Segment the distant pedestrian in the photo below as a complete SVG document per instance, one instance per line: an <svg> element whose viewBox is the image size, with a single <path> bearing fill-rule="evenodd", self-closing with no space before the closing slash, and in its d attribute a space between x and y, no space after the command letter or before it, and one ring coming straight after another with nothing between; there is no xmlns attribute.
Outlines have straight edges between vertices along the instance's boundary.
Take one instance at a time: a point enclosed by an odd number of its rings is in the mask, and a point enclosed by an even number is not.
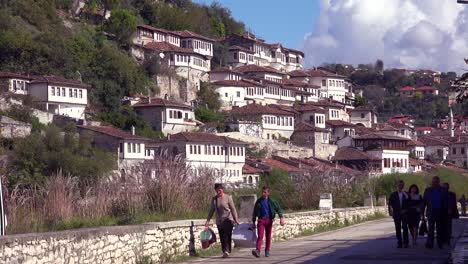
<svg viewBox="0 0 468 264"><path fill-rule="evenodd" d="M412 237L413 245L417 245L417 241L419 224L421 219L421 213L423 205L423 198L419 193L419 189L417 185L414 184L410 186L408 194L407 213L407 220L410 233Z"/></svg>
<svg viewBox="0 0 468 264"><path fill-rule="evenodd" d="M428 219L429 228L428 233L426 244L426 248L433 248L434 244L434 237L435 229L437 229L437 241L439 248L443 248L443 245L445 237L445 229L444 219L446 219L448 212L448 195L446 190L440 186L440 179L437 175L432 178L432 186L427 188L426 189L423 196L424 202L425 215Z"/></svg>
<svg viewBox="0 0 468 264"><path fill-rule="evenodd" d="M463 194L460 199L459 201L461 206L461 214L462 216L466 216L467 206L467 199L466 199L464 194Z"/></svg>
<svg viewBox="0 0 468 264"><path fill-rule="evenodd" d="M451 236L452 238L452 223L453 219L457 219L459 218L459 214L458 212L456 195L454 192L450 192L450 188L449 183L444 183L443 186L446 189L448 197L448 213L446 218L445 221L446 228L445 233L445 241L450 247Z"/></svg>
<svg viewBox="0 0 468 264"><path fill-rule="evenodd" d="M273 199L269 197L270 193L269 187L265 186L262 189L262 196L255 202L252 219L254 229L255 227L255 223L258 217L257 228L258 236L257 240L256 249L251 252L257 259L260 255L262 244L264 236L266 237L265 248L265 257L269 257L270 253L272 233L272 228L274 220L276 213L280 218L280 225L284 225L285 221L283 217L282 210L278 202Z"/></svg>
<svg viewBox="0 0 468 264"><path fill-rule="evenodd" d="M214 185L217 195L212 198L211 205L205 226L207 228L209 227L210 221L215 211L216 213L216 222L221 243L222 250L223 254L223 258L227 258L231 252L232 240L232 233L234 224L239 224L239 221L236 209L232 197L224 192L224 186L218 183Z"/></svg>
<svg viewBox="0 0 468 264"><path fill-rule="evenodd" d="M392 216L394 220L396 234L397 240L397 247L400 248L404 247L407 248L409 243L408 234L407 214L408 194L403 190L405 185L404 180L398 180L398 190L394 192L390 195L388 206L390 216ZM403 239L402 236L402 228L403 230Z"/></svg>

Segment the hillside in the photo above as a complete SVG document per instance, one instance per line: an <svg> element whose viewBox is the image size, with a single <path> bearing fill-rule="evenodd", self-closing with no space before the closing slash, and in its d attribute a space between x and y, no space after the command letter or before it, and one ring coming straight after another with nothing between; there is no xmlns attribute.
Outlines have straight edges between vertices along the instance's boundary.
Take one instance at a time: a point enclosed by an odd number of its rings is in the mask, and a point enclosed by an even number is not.
<svg viewBox="0 0 468 264"><path fill-rule="evenodd" d="M140 131L148 130L146 125L132 116L131 110L121 109L120 100L123 96L138 93L157 93L158 89L152 79L154 72L154 65L139 65L129 55L129 44L138 24L142 23L174 30L182 30L187 29L214 38L219 38L231 33L243 33L244 24L232 18L229 10L217 4L206 6L193 3L189 0L169 0L163 1L137 0L13 0L11 1L0 1L0 70L35 75L55 75L73 79L79 79L93 86L90 95L90 112L107 114L96 116L126 129L133 125L137 126ZM104 18L109 10L112 14L108 20ZM220 58L214 57L214 65ZM80 3L84 4L80 10ZM216 50L224 47L215 47ZM214 54L223 54L221 51Z"/></svg>

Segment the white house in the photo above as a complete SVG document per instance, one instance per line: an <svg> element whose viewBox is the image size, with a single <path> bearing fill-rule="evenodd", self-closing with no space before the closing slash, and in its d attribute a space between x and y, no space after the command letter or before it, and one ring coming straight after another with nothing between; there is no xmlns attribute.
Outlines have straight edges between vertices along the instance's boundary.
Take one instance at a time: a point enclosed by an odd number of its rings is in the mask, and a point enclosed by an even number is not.
<svg viewBox="0 0 468 264"><path fill-rule="evenodd" d="M376 133L371 133L353 137L353 146L364 151L382 162L381 166L383 174L390 173L405 173L409 172L409 151L406 151L408 139L400 137Z"/></svg>
<svg viewBox="0 0 468 264"><path fill-rule="evenodd" d="M408 148L407 149L411 152L409 153L413 153L415 157L415 159L419 159L424 160L425 158L425 145L423 142L416 140L412 140L407 143Z"/></svg>
<svg viewBox="0 0 468 264"><path fill-rule="evenodd" d="M248 80L222 80L220 81L211 82L217 92L222 103L221 109L225 110L229 110L235 107L241 107L246 105L250 103L254 103L265 104L264 93L265 87L261 84L254 81Z"/></svg>
<svg viewBox="0 0 468 264"><path fill-rule="evenodd" d="M453 162L454 163L459 167L468 168L468 138L466 137L460 137L460 138L450 144L449 154L447 159Z"/></svg>
<svg viewBox="0 0 468 264"><path fill-rule="evenodd" d="M25 95L28 94L29 85L30 81L35 77L14 73L8 72L0 72L0 88L2 83L7 86L8 90L16 94L21 94Z"/></svg>
<svg viewBox="0 0 468 264"><path fill-rule="evenodd" d="M28 94L34 97L37 104L39 104L41 108L56 115L66 116L77 119L84 119L85 117L84 113L88 102L87 96L90 85L85 84L80 81L64 79L56 76L44 76L42 77L38 77L30 81Z"/></svg>
<svg viewBox="0 0 468 264"><path fill-rule="evenodd" d="M299 114L296 119L297 122L302 122L311 124L315 126L315 127L324 128L326 127L326 116L327 110L318 106L317 106L310 104L301 104L293 107L293 109L299 113Z"/></svg>
<svg viewBox="0 0 468 264"><path fill-rule="evenodd" d="M229 112L231 117L229 126L233 129L247 135L274 140L284 138L289 139L294 131L295 118L293 113L269 106L267 106L256 104L250 104L238 108L234 108Z"/></svg>
<svg viewBox="0 0 468 264"><path fill-rule="evenodd" d="M352 123L341 120L329 120L325 122L328 129L329 128L331 132L331 140L334 144L335 143L339 140L348 136L354 136L355 134L355 126L357 125L352 124Z"/></svg>
<svg viewBox="0 0 468 264"><path fill-rule="evenodd" d="M194 112L192 107L179 102L171 101L159 98L149 98L132 105L136 112L138 114L151 125L154 130L163 132L165 135L178 133L181 132L189 132L195 130L198 122L196 121Z"/></svg>
<svg viewBox="0 0 468 264"><path fill-rule="evenodd" d="M143 162L154 158L154 152L149 150L146 146L152 141L149 139L135 135L135 130L133 127L131 133L114 127L104 126L83 125L78 127L80 135L83 136L87 134L91 135L93 146L116 154L117 158L117 167L122 177L123 176L132 170L133 170Z"/></svg>
<svg viewBox="0 0 468 264"><path fill-rule="evenodd" d="M376 113L372 108L364 106L362 106L352 109L348 109L349 117L350 117L349 122L354 124L363 126L369 128L373 128L377 122L377 117Z"/></svg>
<svg viewBox="0 0 468 264"><path fill-rule="evenodd" d="M209 77L210 82L222 81L227 80L241 80L243 75L243 73L236 70L231 67L219 67L221 68L214 69L209 72L210 76Z"/></svg>
<svg viewBox="0 0 468 264"><path fill-rule="evenodd" d="M340 75L331 73L327 71L316 69L318 70L312 70L308 72L309 76L309 83L313 85L320 86L321 98L328 98L342 103L346 103L346 94L348 91L348 89L345 77Z"/></svg>
<svg viewBox="0 0 468 264"><path fill-rule="evenodd" d="M424 135L419 137L418 136L418 140L425 144L425 158L426 160L435 161L443 161L447 159L449 151L449 148L450 142L446 140L437 138L429 135Z"/></svg>
<svg viewBox="0 0 468 264"><path fill-rule="evenodd" d="M255 64L254 57L254 52L245 47L234 45L236 46L233 46L229 47L229 51L228 60L229 65L236 67L245 65L254 64Z"/></svg>
<svg viewBox="0 0 468 264"><path fill-rule="evenodd" d="M170 153L181 156L192 169L192 175L196 176L206 168L214 170L214 174L218 181L235 184L244 182L242 170L245 163L245 157L246 153L245 148L247 143L234 139L207 133L186 132L182 132L177 134L171 135L165 140L159 140L153 144L157 147L156 152L167 150Z"/></svg>

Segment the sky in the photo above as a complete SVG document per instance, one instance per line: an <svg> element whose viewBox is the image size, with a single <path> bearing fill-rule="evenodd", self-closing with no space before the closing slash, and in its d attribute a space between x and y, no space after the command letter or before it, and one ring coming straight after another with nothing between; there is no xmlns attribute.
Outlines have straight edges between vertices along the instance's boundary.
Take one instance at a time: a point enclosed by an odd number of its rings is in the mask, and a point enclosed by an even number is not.
<svg viewBox="0 0 468 264"><path fill-rule="evenodd" d="M301 46L306 32L309 32L314 26L319 14L319 0L216 0L193 0L193 2L211 5L212 2L218 2L230 9L234 18L245 23L247 28L260 37L271 43L281 42L286 47L296 49Z"/></svg>
<svg viewBox="0 0 468 264"><path fill-rule="evenodd" d="M430 69L442 71L455 71L459 73L468 68L462 59L468 56L468 5L457 4L455 0L262 0L217 0L230 9L235 18L244 22L255 33L270 43L281 42L285 47L301 49L306 55L304 66L308 68L326 63L345 63L349 64L372 63L379 59L383 60L386 68ZM213 0L193 0L197 2L210 4Z"/></svg>

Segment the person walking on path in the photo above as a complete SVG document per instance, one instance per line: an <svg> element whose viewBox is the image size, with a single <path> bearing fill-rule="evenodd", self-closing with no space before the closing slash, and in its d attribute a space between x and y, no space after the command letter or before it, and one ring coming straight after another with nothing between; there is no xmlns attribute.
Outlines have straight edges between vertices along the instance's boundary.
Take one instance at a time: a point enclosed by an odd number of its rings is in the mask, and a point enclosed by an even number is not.
<svg viewBox="0 0 468 264"><path fill-rule="evenodd" d="M414 184L409 187L407 209L407 220L410 233L412 237L413 245L417 245L418 230L421 217L421 213L423 205L423 198L419 193L419 189L417 185Z"/></svg>
<svg viewBox="0 0 468 264"><path fill-rule="evenodd" d="M261 248L264 236L266 237L265 248L265 257L270 257L270 252L273 222L276 214L280 217L280 225L284 225L285 221L283 217L282 209L276 201L270 197L269 198L270 192L269 187L265 186L262 189L262 197L256 201L254 206L252 220L253 224L253 228L255 228L255 222L258 217L257 228L258 236L255 250L252 250L252 254L256 257L260 257Z"/></svg>
<svg viewBox="0 0 468 264"><path fill-rule="evenodd" d="M232 197L224 192L224 186L218 183L214 185L217 195L212 198L211 205L205 226L207 228L209 227L210 221L215 211L216 213L216 223L221 243L221 246L223 254L223 258L227 258L231 252L232 237L232 233L234 225L239 223L238 215Z"/></svg>
<svg viewBox="0 0 468 264"><path fill-rule="evenodd" d="M462 216L466 216L467 200L465 197L465 195L463 194L460 199L459 201L461 205L461 214Z"/></svg>
<svg viewBox="0 0 468 264"><path fill-rule="evenodd" d="M433 248L434 244L434 233L437 228L437 241L439 248L443 248L444 241L446 228L444 222L447 216L448 212L448 196L447 192L440 184L440 179L437 175L432 178L432 186L427 188L426 189L423 196L424 202L423 213L425 210L425 216L427 217L429 226L428 231L428 235L426 243L426 248Z"/></svg>
<svg viewBox="0 0 468 264"><path fill-rule="evenodd" d="M407 215L408 194L403 190L405 184L403 180L398 180L398 190L394 192L390 195L388 206L389 211L389 215L393 217L394 221L397 240L397 247L400 248L404 247L407 248L408 246L408 234ZM402 236L402 228L403 230L403 239Z"/></svg>
<svg viewBox="0 0 468 264"><path fill-rule="evenodd" d="M448 213L446 218L445 221L446 228L445 233L445 241L450 247L450 243L452 235L452 221L453 219L457 219L459 218L459 214L458 212L456 195L455 193L450 191L450 186L447 182L443 184L444 189L446 189L448 197Z"/></svg>

